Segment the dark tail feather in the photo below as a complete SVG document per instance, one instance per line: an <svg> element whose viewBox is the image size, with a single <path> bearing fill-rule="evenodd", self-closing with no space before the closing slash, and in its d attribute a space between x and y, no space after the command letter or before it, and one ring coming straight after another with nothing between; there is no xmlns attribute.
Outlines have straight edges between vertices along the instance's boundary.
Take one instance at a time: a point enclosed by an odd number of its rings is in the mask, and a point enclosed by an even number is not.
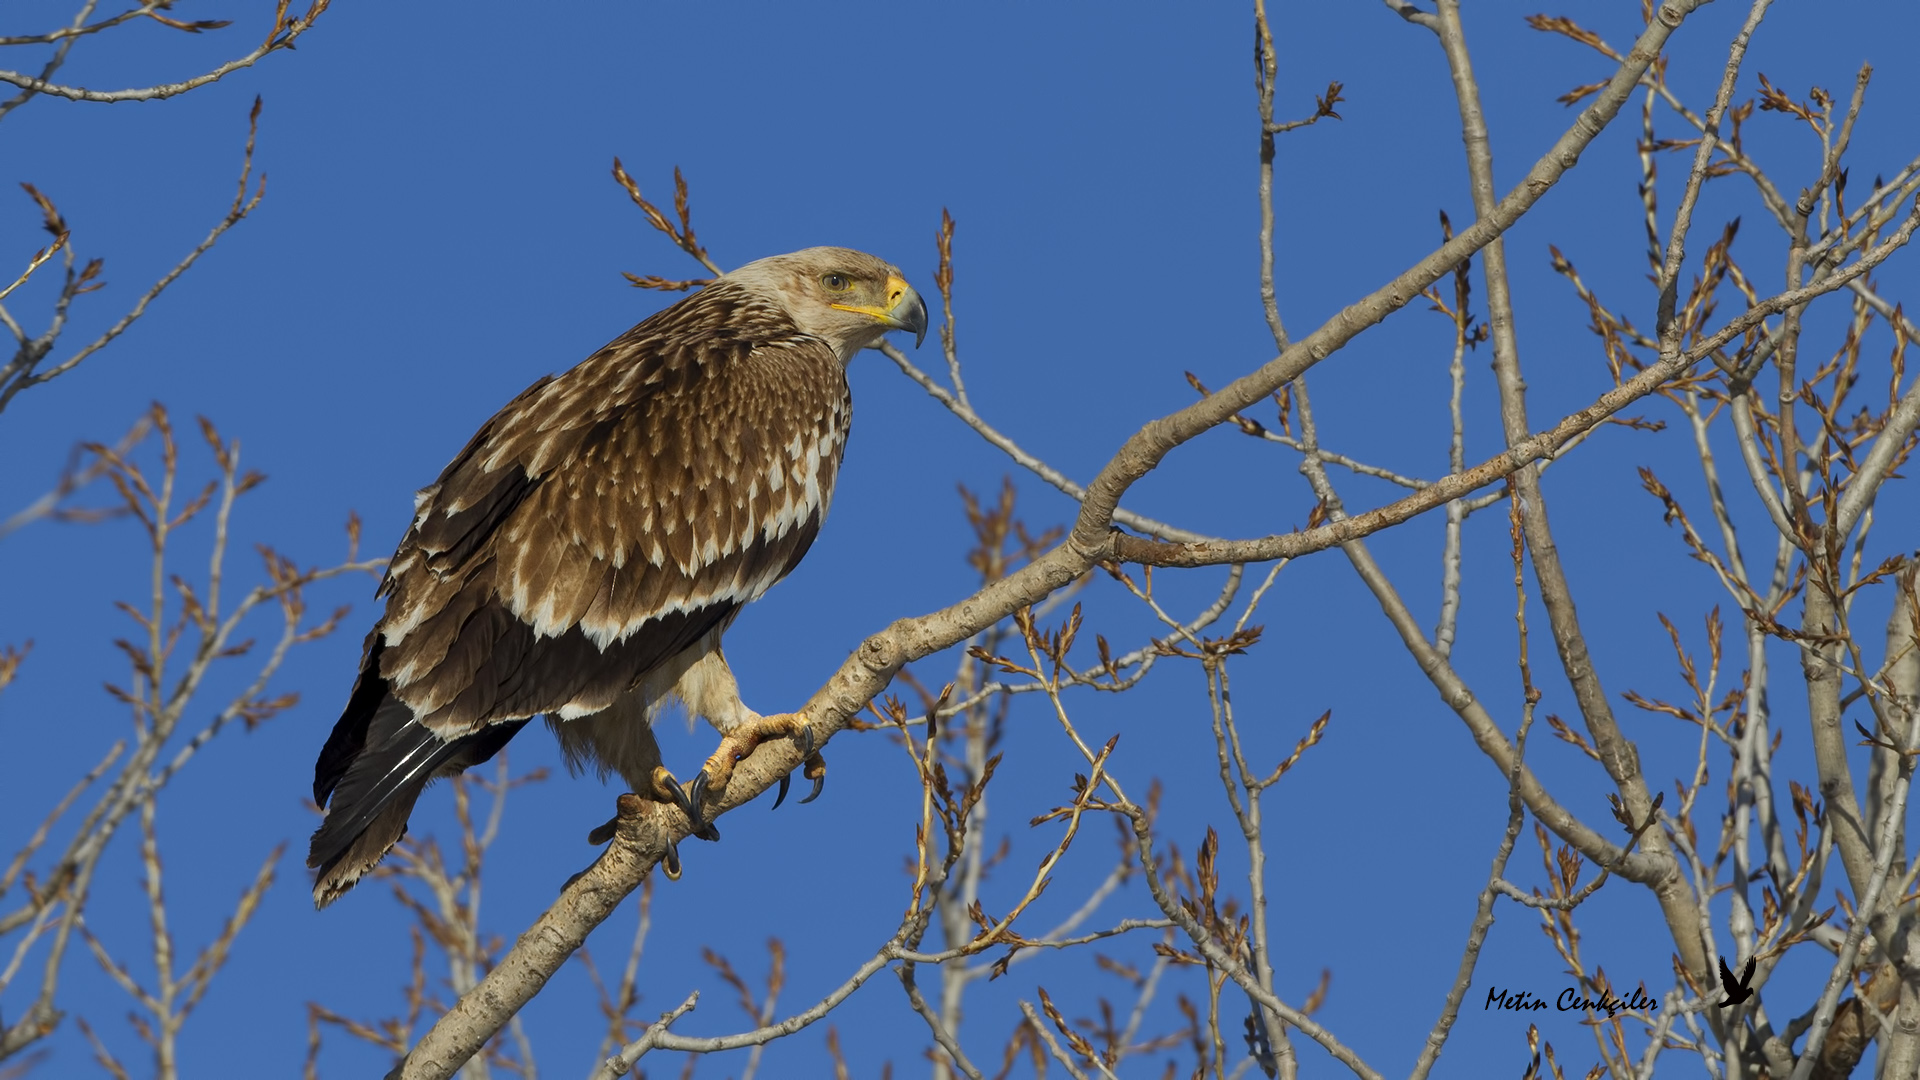
<svg viewBox="0 0 1920 1080"><path fill-rule="evenodd" d="M388 803L359 835L348 837L346 845L321 863L313 889L316 909L324 909L353 887L366 872L372 869L405 834L410 814L424 783L404 791L404 797ZM314 854L310 856L310 866L319 853L320 834L316 832Z"/></svg>
<svg viewBox="0 0 1920 1080"><path fill-rule="evenodd" d="M388 683L378 673L385 640L377 629L369 634L363 646L363 659L348 702L316 761L313 796L318 805L325 807L333 790L365 746L381 706L399 704L387 697ZM392 734L411 714L396 717L381 717L381 734L375 736L376 742Z"/></svg>
<svg viewBox="0 0 1920 1080"><path fill-rule="evenodd" d="M476 733L446 742L413 719L410 707L387 696L369 713L343 715L316 768L316 794L329 799L328 815L311 839L308 865L320 871L313 891L317 907L327 906L355 884L405 834L407 820L422 790L435 776L449 775L485 761L498 752L527 721L521 720L493 724Z"/></svg>

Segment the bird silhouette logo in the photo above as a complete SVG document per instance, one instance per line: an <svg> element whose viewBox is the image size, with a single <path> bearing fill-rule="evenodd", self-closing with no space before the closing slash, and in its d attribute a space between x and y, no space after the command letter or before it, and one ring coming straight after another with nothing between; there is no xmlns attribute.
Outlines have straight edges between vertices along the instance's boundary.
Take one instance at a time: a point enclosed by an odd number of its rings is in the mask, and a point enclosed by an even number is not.
<svg viewBox="0 0 1920 1080"><path fill-rule="evenodd" d="M1720 980L1727 995L1727 999L1721 1003L1723 1008L1733 1007L1747 1000L1753 993L1750 984L1754 974L1758 956L1750 957L1739 979L1736 981L1723 956L1719 961Z"/></svg>

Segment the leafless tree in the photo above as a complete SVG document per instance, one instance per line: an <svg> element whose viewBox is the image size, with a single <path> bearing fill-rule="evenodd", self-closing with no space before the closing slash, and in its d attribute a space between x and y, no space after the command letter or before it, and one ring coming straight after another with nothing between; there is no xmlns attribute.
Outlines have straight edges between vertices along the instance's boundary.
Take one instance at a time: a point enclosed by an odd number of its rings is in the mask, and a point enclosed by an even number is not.
<svg viewBox="0 0 1920 1080"><path fill-rule="evenodd" d="M132 516L143 528L152 587L148 596L121 606L134 628L117 642L131 669L108 690L127 709L132 725L42 818L5 841L10 856L0 874L0 1008L0 1076L33 1066L39 1045L66 1016L61 982L80 944L131 1000L135 1029L152 1049L156 1077L177 1077L176 1047L183 1024L202 999L273 878L276 851L236 885L240 895L223 929L184 962L168 918L158 808L161 796L212 739L234 726L251 729L291 706L296 697L270 688L289 651L332 631L341 613L315 620L304 595L314 583L374 565L356 561L357 523L348 522L348 557L336 567L302 568L264 546L261 581L238 588L225 558L237 507L262 478L241 466L240 447L203 419L199 425L211 468L183 464L172 421L157 404L116 445L83 444L49 493L0 522L0 537L41 520ZM96 337L76 346L63 339L75 304L100 303L102 258L80 258L72 230L50 193L24 183L51 238L0 293L0 321L16 340L12 357L0 366L0 411L23 392L62 376L122 337L163 293L255 208L264 196L264 175L254 180L254 145L261 108L257 98L250 114L235 196L206 236ZM103 103L159 99L189 92L291 47L328 5L317 0L300 14L280 0L259 44L230 62L176 82L139 88L101 90L65 84L58 77L74 49L102 34L145 20L193 34L222 29L227 22L173 18L170 0L142 0L115 14L101 15L96 0L81 0L70 21L49 31L0 37L37 71L0 71L18 92L0 103L0 121L41 96ZM97 937L85 920L95 881L117 832L131 822L138 828L137 862L150 926L145 946ZM41 298L28 284L47 273L60 273L37 333L4 301ZM0 691L29 663L29 643L0 644ZM206 683L250 662L253 666L227 700L210 703ZM118 1078L130 1075L82 1016L76 1018L105 1069ZM214 535L205 551L183 550L182 526L210 516ZM279 627L263 648L250 636L277 614ZM114 493L104 503L82 504L86 492L105 483ZM144 954L152 965L150 978L130 958Z"/></svg>
<svg viewBox="0 0 1920 1080"><path fill-rule="evenodd" d="M1670 37L1701 4L1681 0L1648 9L1640 38L1620 49L1566 18L1535 17L1534 27L1592 55L1596 80L1562 99L1579 110L1561 137L1504 196L1493 185L1492 145L1456 0L1431 10L1388 0L1413 32L1431 32L1448 65L1459 110L1474 220L1423 257L1298 341L1286 332L1275 274L1274 162L1282 135L1341 115L1337 82L1301 120L1283 120L1274 102L1278 60L1264 5L1256 1L1261 289L1276 356L1216 391L1188 375L1200 399L1144 426L1084 485L1024 450L968 396L954 327L952 219L938 230L945 373L882 350L954 417L1080 507L1069 530L1038 535L1016 530L1010 495L995 506L968 497L982 586L963 602L877 630L816 692L804 710L818 741L849 731L891 731L921 782L911 882L900 919L838 989L776 1021L777 975L761 1000L737 981L752 1029L715 1037L680 1034L697 993L647 1026L628 1021L634 966L607 998L610 1053L594 1075L621 1076L655 1050L709 1053L763 1045L823 1019L874 975L889 969L929 1031L935 1075L986 1075L960 1024L967 986L1042 953L1145 931L1152 939L1151 967L1112 965L1136 991L1130 1019L1073 1023L1038 982L999 1061L1002 1076L1026 1053L1075 1077L1114 1076L1164 1040L1140 1030L1145 1003L1182 978L1193 1075L1296 1075L1308 1043L1363 1078L1385 1071L1311 1015L1327 984L1303 1001L1277 989L1262 799L1328 730L1328 714L1304 725L1292 756L1263 764L1244 754L1230 671L1261 642L1257 605L1292 560L1338 547L1481 754L1511 806L1458 965L1411 1076L1426 1077L1447 1045L1502 901L1541 921L1585 1001L1598 1061L1589 1075L1648 1076L1669 1050L1697 1056L1710 1076L1847 1076L1876 1039L1881 1077L1909 1077L1920 1067L1920 961L1914 960L1915 872L1902 839L1916 740L1920 623L1910 536L1870 543L1876 497L1914 447L1920 388L1903 363L1914 328L1873 274L1920 227L1920 159L1850 193L1848 148L1872 72L1862 68L1850 95L1791 96L1760 76L1758 98L1738 97L1746 50L1769 5L1759 0L1720 57L1667 55ZM1646 427L1673 422L1691 433L1692 458L1643 471L1645 489L1740 613L1734 651L1718 609L1706 616L1704 657L1681 622L1667 622L1687 697L1673 702L1629 690L1628 703L1687 725L1696 767L1666 794L1644 773L1597 670L1550 521L1547 471L1606 424ZM1641 331L1624 299L1597 295L1558 252L1554 266L1585 305L1612 383L1585 407L1543 425L1529 419L1504 233L1538 206L1598 135L1636 102L1651 289ZM618 838L410 1049L396 1075L445 1078L488 1044L688 830L676 811L623 799ZM1430 477L1368 460L1363 430L1323 445L1306 375L1391 314L1423 299L1445 319L1452 385L1447 471ZM1210 723L1176 737L1212 738L1248 872L1237 900L1219 878L1221 837L1210 831L1188 861L1156 827L1156 795L1077 714L1166 664L1195 664L1204 676ZM1191 438L1225 424L1294 457L1315 496L1306 528L1247 539L1209 537L1123 507L1128 490ZM1010 709L1029 700L1062 732L1073 797L1032 822L1051 839L1037 873L1010 875L981 827ZM1538 690L1527 613L1539 603L1579 721L1548 718L1552 734L1598 764L1621 832L1582 818L1526 764ZM1616 987L1581 951L1579 907L1606 886L1635 893L1668 931L1676 960L1669 986ZM1507 516L1515 636L1506 643L1459 639L1466 518L1489 509ZM1368 540L1432 510L1445 515L1438 626L1424 628ZM1766 257L1726 228L1689 259L1695 211L1707 183L1746 186L1781 232L1782 285L1765 289L1745 268ZM1074 878L1086 901L1061 925L1033 935L1017 924L1085 825L1102 815L1121 824L1118 857L1107 874ZM1788 677L1767 665L1770 640L1798 649L1818 772L1776 797L1769 704L1789 694ZM1776 113L1819 142L1820 173L1790 197L1746 151L1757 113ZM1104 581L1145 605L1161 630L1124 653L1099 636L1090 659L1075 595ZM1491 351L1504 451L1479 463L1466 458L1466 353ZM1155 591L1154 571L1230 567L1219 596L1196 613L1167 611ZM1461 647L1507 652L1521 677L1515 699L1478 692L1452 662ZM725 805L744 804L801 762L793 747L765 746L735 774ZM1791 949L1823 949L1832 974L1821 994L1772 993L1768 977ZM692 231L683 180L670 218L616 165L616 174L656 228L717 273ZM1803 362L1805 312L1815 303L1850 306L1845 339ZM1893 594L1884 645L1855 634L1850 614L1869 589ZM1713 100L1690 105L1666 81L1670 63L1721 70ZM1143 884L1146 908L1101 930L1083 928L1116 887ZM1336 479L1343 471L1398 485L1400 498L1350 510ZM1539 887L1515 885L1508 862L1530 819L1545 863ZM1660 474L1701 469L1708 505L1685 506ZM1855 779L1846 758L1848 709L1874 754L1868 776ZM1843 921L1817 899L1835 849L1845 878ZM1752 963L1751 998L1728 1005L1719 971ZM1561 1072L1552 1047L1529 1031L1530 1076ZM958 647L951 677L931 680L916 664ZM1724 490L1718 468L1733 453L1751 495ZM1749 567L1742 535L1774 550L1764 567ZM682 289L700 284L645 275L635 285ZM1716 927L1710 898L1732 896L1727 924ZM1684 163L1676 184L1657 175L1662 156ZM1656 420L1622 414L1634 404L1672 411ZM918 705L881 696L901 679ZM1707 780L1724 752L1725 793ZM1234 994L1254 1004L1241 1032Z"/></svg>
<svg viewBox="0 0 1920 1080"><path fill-rule="evenodd" d="M1458 105L1473 218L1457 231L1444 215L1437 247L1296 341L1285 327L1273 169L1285 135L1342 118L1340 83L1291 120L1275 104L1279 59L1264 3L1255 0L1260 289L1275 355L1217 390L1188 374L1198 399L1143 426L1085 483L1029 453L968 394L955 326L955 223L944 215L937 234L944 373L882 351L957 420L1078 507L1063 529L1027 529L1011 493L965 496L979 589L938 612L900 618L869 636L803 707L814 736L893 739L921 797L895 809L910 865L896 921L871 928L872 951L820 999L790 1004L783 946L770 943L766 983L757 987L716 952L708 963L739 998L743 1027L688 1035L699 1001L687 974L646 969L652 870L690 831L674 808L623 795L615 839L508 948L478 916L486 854L515 778L507 767L455 784L459 856L422 837L382 872L415 919L413 977L394 1016L314 1005L308 1075L318 1075L329 1030L388 1048L403 1078L538 1072L519 1012L576 955L599 987L606 1027L591 1076L626 1076L660 1050L685 1054L684 1076L706 1055L738 1050L742 1078L758 1070L763 1047L822 1021L884 971L926 1033L934 1076L1116 1075L1295 1076L1338 1067L1364 1078L1430 1075L1478 987L1482 952L1503 911L1547 932L1594 1038L1590 1076L1644 1077L1697 1062L1711 1078L1851 1076L1872 1045L1884 1080L1920 1075L1920 865L1903 846L1912 773L1920 748L1920 591L1911 536L1875 536L1875 505L1915 447L1920 385L1904 361L1915 328L1875 275L1920 229L1920 156L1850 189L1852 139L1872 73L1860 69L1849 94L1791 95L1743 65L1770 4L1755 0L1730 42L1668 50L1702 0L1648 4L1639 38L1621 48L1565 17L1531 21L1596 78L1563 98L1575 112L1563 135L1502 195L1458 0L1388 1L1396 32L1435 35ZM1331 986L1287 986L1288 938L1268 923L1273 834L1262 800L1339 728L1338 701L1274 711L1298 728L1289 756L1257 761L1232 674L1278 638L1255 620L1293 561L1337 548L1488 767L1473 781L1508 795L1504 830L1463 840L1491 857L1453 977L1414 1061L1391 1063L1315 1017ZM1633 429L1669 424L1688 435L1686 456L1642 469L1647 504L1740 614L1662 612L1681 692L1629 689L1599 665L1552 522L1554 464L1573 454L1604 455ZM1553 266L1584 307L1608 384L1581 408L1546 422L1530 418L1505 234L1525 216L1551 214L1550 194L1600 135L1634 104L1650 291L1638 298L1603 295L1557 250ZM1362 427L1321 426L1308 373L1407 306L1429 307L1435 350L1449 359L1447 469L1422 475ZM1304 527L1262 536L1212 537L1122 504L1177 448L1216 427L1236 430L1302 472L1314 510ZM1232 820L1182 851L1160 822L1161 788L1101 725L1099 698L1185 669L1205 696L1163 736L1210 745ZM1672 943L1671 981L1614 984L1579 931L1583 906L1604 888L1641 907ZM1004 753L1058 774L1066 797L1031 820L1032 840L998 846L986 823ZM1406 567L1377 557L1370 538L1434 512L1442 519L1434 627L1416 616ZM1782 234L1761 242L1727 224L1702 245L1692 222L1707 184L1739 189ZM694 235L685 181L663 211L616 162L615 175L656 228L713 274L721 269ZM797 747L778 742L742 762L722 796L726 810L754 799L803 762ZM996 977L1016 980L1021 1014L1007 1039L979 1034L963 1008L972 986ZM1818 173L1784 189L1749 153L1753 142L1813 137ZM1042 983L1057 952L1095 949L1123 992L1116 1007L1087 986ZM1499 512L1501 580L1477 592L1467 576L1470 516ZM587 936L638 893L637 929L618 973L592 962ZM1812 772L1775 777L1782 702L1805 700ZM1470 461L1466 400L1477 391L1498 402L1502 451ZM1510 636L1463 634L1462 604L1496 589L1513 608ZM1549 787L1528 751L1591 759L1583 790ZM1643 743L1682 746L1692 767L1668 787L1641 769ZM1556 1049L1531 1028L1513 1053L1528 1077L1564 1075ZM1170 570L1222 575L1206 601L1182 609L1167 599ZM1575 704L1540 750L1535 715L1549 684ZM1688 102L1667 80L1680 67L1718 73L1711 102ZM1773 975L1796 949L1830 973L1813 991ZM1512 665L1515 690L1473 685L1467 655ZM1116 826L1114 856L1072 873L1103 818ZM1636 741L1614 710L1619 699L1667 725ZM1121 601L1133 610L1117 646L1090 626ZM1405 493L1349 508L1355 475ZM652 1019L636 1017L641 983L679 1003ZM190 988L152 1009L156 1033L191 1006ZM1073 897L1054 926L1033 926L1041 895ZM1542 611L1558 669L1536 668L1533 646ZM1841 314L1836 341L1808 330L1814 305ZM1573 809L1594 789L1611 801L1613 825ZM1510 865L1529 832L1543 859L1538 876ZM1468 354L1491 353L1491 384L1468 379ZM702 283L645 274L634 285L682 290ZM1885 609L1886 629L1853 627L1854 612ZM837 1032L827 1028L832 1069L847 1076ZM1171 995L1184 1024L1153 1026ZM1046 742L1010 737L1016 724L1048 729ZM1848 759L1856 735L1868 749L1863 777ZM227 443L208 435L232 488ZM1750 269L1780 259L1777 287ZM1722 486L1723 462L1746 481ZM1800 665L1769 662L1783 645Z"/></svg>
<svg viewBox="0 0 1920 1080"><path fill-rule="evenodd" d="M260 104L255 100L237 192L231 206L203 240L148 289L120 318L96 338L53 360L75 300L98 289L103 260L96 257L81 264L73 246L71 230L52 199L29 184L22 185L37 204L53 242L30 256L18 277L0 293L2 302L58 254L65 272L44 331L30 335L10 312L0 306L0 320L17 340L14 355L0 370L0 411L20 393L65 374L125 333L160 295L258 205L264 194L264 178L248 192ZM112 103L170 98L207 85L279 51L290 49L327 7L330 0L313 0L305 13L293 14L286 0L279 0L264 40L246 54L206 72L173 83L106 91L62 84L55 80L76 46L93 37L144 19L190 34L221 29L232 24L216 20L181 21L167 14L172 0L144 0L114 15L99 16L97 0L83 0L69 24L44 32L0 37L0 45L18 48L24 58L40 53L38 75L0 69L0 81L20 88L17 94L0 102L0 121L35 98L49 96L80 102Z"/></svg>

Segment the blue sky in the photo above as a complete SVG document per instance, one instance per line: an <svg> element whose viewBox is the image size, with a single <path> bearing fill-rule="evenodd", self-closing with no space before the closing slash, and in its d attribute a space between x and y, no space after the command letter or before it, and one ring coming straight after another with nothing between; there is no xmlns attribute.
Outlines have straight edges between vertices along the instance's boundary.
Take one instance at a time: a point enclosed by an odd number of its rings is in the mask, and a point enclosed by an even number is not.
<svg viewBox="0 0 1920 1080"><path fill-rule="evenodd" d="M683 6L635 2L551 6L411 3L338 6L291 52L172 102L102 106L37 100L0 124L9 171L57 200L83 256L104 256L107 288L75 308L74 344L110 322L226 210L253 96L265 98L256 164L268 174L266 200L118 344L0 413L0 514L49 487L71 443L116 437L152 402L213 418L269 478L235 523L237 566L260 541L307 563L336 560L348 511L364 518L367 552L384 555L405 528L411 498L491 412L539 375L563 369L670 299L628 287L619 272L690 277L699 269L648 227L607 173L616 154L649 195L667 198L675 165L689 177L698 234L723 266L818 243L860 247L894 261L929 298L941 208L957 218L956 314L971 395L992 422L1068 475L1087 479L1137 425L1190 400L1185 370L1217 386L1270 358L1258 295L1251 14L1239 5ZM1440 1004L1505 813L1504 792L1335 552L1291 566L1262 609L1268 638L1235 672L1256 754L1282 756L1322 710L1335 715L1326 740L1270 799L1280 991L1297 1001L1332 967L1325 1022L1387 1073L1408 1068ZM184 1040L188 1073L290 1075L302 1060L306 1001L359 1016L389 1012L405 973L403 918L376 888L316 916L301 882L311 763L345 696L372 606L370 581L316 593L315 606L356 605L341 633L296 655L278 681L304 701L260 731L222 736L162 804L172 900L183 944L207 939L268 849L289 840L280 878ZM1377 4L1275 5L1280 115L1306 115L1331 79L1345 83L1342 119L1282 138L1278 185L1281 311L1301 335L1438 243L1437 210L1471 220L1454 104L1434 39ZM708 992L681 1032L718 1035L743 1025L697 956L710 945L757 974L770 935L787 942L794 1007L836 985L891 932L917 799L902 755L877 735L835 741L831 785L814 805L731 815L722 845L689 845L685 880L658 889L641 1014ZM856 426L829 526L802 569L742 618L727 639L747 700L766 713L803 700L867 633L966 596L971 580L956 484L992 491L1015 467L871 353L853 366ZM125 523L39 526L4 540L0 642L36 644L0 706L0 850L123 731L125 714L98 687L125 674L111 640L132 631L111 605L146 588L137 531ZM1608 429L1549 473L1547 490L1609 691L1676 694L1658 610L1693 636L1719 596L1639 489L1634 466L1662 462L1677 490L1698 490L1680 435ZM1582 306L1546 261L1551 242L1642 323L1651 323L1632 144L1638 103L1508 241L1535 427L1584 404L1609 383ZM1444 471L1447 323L1414 304L1314 374L1326 443L1423 476ZM1780 5L1759 34L1742 84L1845 89L1862 59L1877 64L1854 169L1892 174L1906 162L1920 75L1904 49L1920 17L1902 4ZM1168 835L1190 852L1208 825L1227 829L1197 670L1168 663L1134 694L1081 703L1087 731L1122 736L1117 766L1135 787L1164 778ZM1555 96L1608 74L1599 57L1521 22L1536 6L1490 3L1467 12L1504 191L1572 119ZM1303 524L1312 501L1291 457L1226 430L1199 438L1133 492L1131 506L1206 533L1255 536ZM593 854L579 837L609 812L611 789L565 776L516 795L487 898L487 926L509 940ZM61 80L111 88L179 78L245 50L265 28L262 4L182 4L179 18L236 18L233 29L193 37L137 24L78 47ZM1516 714L1504 519L1472 521L1461 667L1510 731ZM1062 800L1073 771L1044 709L1023 701L994 810L1023 867L1050 845L1023 821ZM1074 1016L1117 989L1082 956L975 988L964 1034L977 1059L991 1060L1036 979ZM1589 952L1620 982L1666 986L1669 945L1643 893L1609 887L1585 914ZM924 1030L884 977L833 1017L857 1076L916 1071ZM584 977L571 966L525 1014L549 1075L584 1072L600 1032ZM1475 986L1565 984L1532 916L1504 906ZM1472 994L1440 1074L1524 1067L1524 1023L1478 1008ZM1678 34L1671 83L1703 104L1745 8L1712 4ZM93 929L138 955L142 927L130 833L103 870ZM1438 517L1375 542L1430 624L1437 594ZM1729 182L1708 190L1697 238L1742 214L1748 266L1777 280L1779 243L1756 202ZM1565 801L1604 825L1606 780L1572 749L1541 738L1532 760ZM119 993L76 955L64 1003L138 1060ZM1779 115L1760 114L1747 137L1789 190L1817 173L1816 146ZM1622 715L1657 780L1680 774L1692 745L1642 715ZM1468 459L1500 445L1485 352L1470 358ZM0 254L16 260L44 241L27 197L0 191ZM765 1075L817 1075L825 1062L820 1027L770 1049ZM1116 645L1153 630L1108 584L1087 601ZM1636 3L1567 7L1618 46L1639 29ZM1918 522L1911 501L1883 507L1874 552L1912 550ZM710 750L711 731L666 726L665 754L684 776ZM333 1036L322 1073L357 1076L384 1067L378 1054ZM1071 502L1016 475L1033 525L1070 520ZM1545 711L1574 712L1543 636L1535 640ZM80 1075L87 1052L71 1025L55 1038L47 1075ZM1541 1022L1567 1062L1591 1056L1587 1032L1561 1017ZM558 765L549 735L532 728L512 748L515 768ZM1189 606L1221 581L1209 571L1161 577L1168 595ZM63 7L14 4L8 34L55 23ZM1108 902L1095 924L1152 913L1137 887ZM45 281L7 301L30 326L44 318ZM1800 702L1785 702L1786 755L1806 751ZM445 835L447 797L434 792L414 826ZM1534 885L1538 855L1524 838L1512 875ZM1035 927L1078 903L1060 881ZM1072 865L1100 872L1105 826ZM1880 276L1889 297L1916 278L1898 263ZM624 948L623 924L594 939L603 958ZM1841 28L1854 16L1886 21L1868 37ZM1350 504L1391 496L1349 479ZM737 1075L741 1062L720 1058L697 1075ZM1145 938L1109 951L1150 963Z"/></svg>

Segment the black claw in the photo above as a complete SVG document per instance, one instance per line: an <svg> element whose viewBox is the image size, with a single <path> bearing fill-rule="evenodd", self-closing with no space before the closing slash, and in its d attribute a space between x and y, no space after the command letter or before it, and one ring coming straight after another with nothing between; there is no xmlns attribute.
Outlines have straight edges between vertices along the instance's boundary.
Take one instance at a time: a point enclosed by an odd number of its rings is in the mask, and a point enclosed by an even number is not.
<svg viewBox="0 0 1920 1080"><path fill-rule="evenodd" d="M698 821L695 809L695 803L677 780L668 776L665 781L675 805L692 820Z"/></svg>
<svg viewBox="0 0 1920 1080"><path fill-rule="evenodd" d="M803 758L812 756L815 749L815 740L813 732L810 726L802 726L800 733L800 748Z"/></svg>
<svg viewBox="0 0 1920 1080"><path fill-rule="evenodd" d="M819 797L823 790L825 781L825 771L812 779L812 790L808 796L800 800L798 805L804 805L813 801Z"/></svg>
<svg viewBox="0 0 1920 1080"><path fill-rule="evenodd" d="M678 854L677 845L670 844L663 856L662 867L665 874L669 880L678 881L682 874L682 868Z"/></svg>
<svg viewBox="0 0 1920 1080"><path fill-rule="evenodd" d="M712 842L716 842L721 838L717 828L710 822L704 819L702 811L708 787L707 774L704 767L696 776L686 793L688 803L682 808L690 819L693 835L698 838Z"/></svg>
<svg viewBox="0 0 1920 1080"><path fill-rule="evenodd" d="M776 799L771 808L777 810L784 801L787 796L790 785L790 774L783 774L780 779Z"/></svg>

